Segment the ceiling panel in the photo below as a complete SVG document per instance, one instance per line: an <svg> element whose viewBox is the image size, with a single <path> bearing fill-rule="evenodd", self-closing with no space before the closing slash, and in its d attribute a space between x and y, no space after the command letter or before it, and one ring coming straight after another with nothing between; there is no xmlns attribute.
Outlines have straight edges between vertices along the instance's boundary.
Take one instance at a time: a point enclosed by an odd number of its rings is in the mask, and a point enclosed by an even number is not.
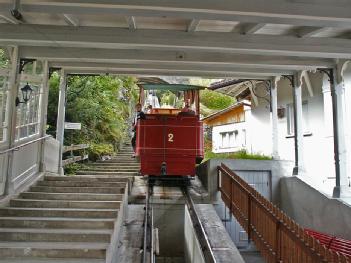
<svg viewBox="0 0 351 263"><path fill-rule="evenodd" d="M239 22L224 21L208 20L201 20L197 28L197 31L203 31L222 32L231 32L233 29Z"/></svg>
<svg viewBox="0 0 351 263"><path fill-rule="evenodd" d="M186 19L182 19L163 17L135 17L135 21L138 29L161 29L180 30L185 31L187 28L188 24L188 20Z"/></svg>

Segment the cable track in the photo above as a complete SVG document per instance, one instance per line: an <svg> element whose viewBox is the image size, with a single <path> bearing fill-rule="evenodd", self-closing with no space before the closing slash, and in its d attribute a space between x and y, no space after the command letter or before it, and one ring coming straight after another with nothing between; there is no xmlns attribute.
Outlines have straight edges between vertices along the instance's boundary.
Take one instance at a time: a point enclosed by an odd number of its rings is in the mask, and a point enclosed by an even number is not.
<svg viewBox="0 0 351 263"><path fill-rule="evenodd" d="M145 204L144 228L143 247L143 252L142 263L155 263L156 259L155 252L155 244L153 230L153 209L150 200L152 198L153 192L154 180L147 181L147 190ZM187 206L194 229L203 254L204 259L206 263L216 263L216 261L206 233L196 210L195 204L191 197L188 184L183 182L180 187L182 191L185 201L186 206Z"/></svg>

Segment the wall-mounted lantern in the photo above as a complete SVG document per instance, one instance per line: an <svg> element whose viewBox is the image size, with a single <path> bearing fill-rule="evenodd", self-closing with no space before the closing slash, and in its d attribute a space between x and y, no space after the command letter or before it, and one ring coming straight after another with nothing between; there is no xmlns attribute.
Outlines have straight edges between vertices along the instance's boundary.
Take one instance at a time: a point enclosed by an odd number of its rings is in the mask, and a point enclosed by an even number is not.
<svg viewBox="0 0 351 263"><path fill-rule="evenodd" d="M19 97L16 98L16 107L21 103L26 103L30 100L31 96L33 90L28 83L23 87L22 86L21 90L23 101L20 101Z"/></svg>
<svg viewBox="0 0 351 263"><path fill-rule="evenodd" d="M278 119L279 117L280 119L285 117L285 108L281 107L280 106L277 110Z"/></svg>

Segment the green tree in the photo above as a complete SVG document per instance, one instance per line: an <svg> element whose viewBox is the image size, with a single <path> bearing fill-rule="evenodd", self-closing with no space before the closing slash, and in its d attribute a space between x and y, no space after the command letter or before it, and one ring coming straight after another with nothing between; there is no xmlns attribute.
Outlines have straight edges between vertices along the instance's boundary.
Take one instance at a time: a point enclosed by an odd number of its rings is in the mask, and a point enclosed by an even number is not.
<svg viewBox="0 0 351 263"><path fill-rule="evenodd" d="M0 68L4 68L8 66L9 61L6 54L4 49L0 48Z"/></svg>
<svg viewBox="0 0 351 263"><path fill-rule="evenodd" d="M235 99L229 96L222 94L218 92L207 89L200 91L201 115L206 116L216 111L224 109L228 107L234 103ZM218 81L217 79L195 78L190 78L189 80L189 84L202 86L207 87L209 87L213 82Z"/></svg>
<svg viewBox="0 0 351 263"><path fill-rule="evenodd" d="M130 104L136 100L137 91L136 90L136 81L133 77L91 76L70 76L67 81L66 112L65 120L68 122L78 122L82 123L82 131L66 131L65 144L78 143L103 144L109 144L116 146L128 136L128 119L130 116ZM49 104L48 109L48 133L55 134L56 128L57 109L59 90L59 76L55 73L50 80Z"/></svg>
<svg viewBox="0 0 351 263"><path fill-rule="evenodd" d="M207 89L201 91L200 96L200 100L203 105L210 109L215 110L220 110L228 107L234 103L234 99L231 97L214 91Z"/></svg>

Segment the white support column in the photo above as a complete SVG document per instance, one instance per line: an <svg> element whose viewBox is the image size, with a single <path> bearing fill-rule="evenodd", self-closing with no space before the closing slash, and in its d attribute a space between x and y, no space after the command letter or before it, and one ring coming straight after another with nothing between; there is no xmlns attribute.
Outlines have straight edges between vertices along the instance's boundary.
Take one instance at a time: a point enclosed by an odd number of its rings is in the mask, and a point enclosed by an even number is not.
<svg viewBox="0 0 351 263"><path fill-rule="evenodd" d="M43 64L43 74L44 78L43 81L42 90L40 91L41 95L40 106L39 105L40 113L40 136L42 137L46 135L47 114L48 101L49 87L49 68L48 61L44 61ZM44 173L46 169L44 163L44 154L45 140L43 140L41 144L40 157L40 171Z"/></svg>
<svg viewBox="0 0 351 263"><path fill-rule="evenodd" d="M63 170L62 161L62 155L64 140L64 130L65 116L66 96L66 78L67 76L63 68L61 71L59 98L58 109L57 123L56 138L59 142L60 143L59 164L59 173L63 175L64 174Z"/></svg>
<svg viewBox="0 0 351 263"><path fill-rule="evenodd" d="M277 83L280 79L280 77L277 77L272 80L271 89L271 115L272 135L272 155L274 159L279 159L279 155L278 130L278 115L277 96Z"/></svg>
<svg viewBox="0 0 351 263"><path fill-rule="evenodd" d="M44 61L43 64L44 69L43 72L44 77L42 89L41 93L42 95L41 100L40 107L41 113L40 111L41 129L41 136L45 136L46 132L47 116L48 99L49 91L49 68L48 61Z"/></svg>
<svg viewBox="0 0 351 263"><path fill-rule="evenodd" d="M252 126L253 121L252 120L253 116L252 115L252 110L251 105L249 101L245 101L244 107L245 121L245 127L246 139L245 137L246 145L246 151L249 153L253 153L254 151L253 146L252 133L252 129L256 128Z"/></svg>
<svg viewBox="0 0 351 263"><path fill-rule="evenodd" d="M11 56L11 76L9 85L8 100L6 111L8 123L6 124L8 125L7 134L8 148L12 148L15 146L16 124L16 119L17 113L16 115L17 110L15 102L18 94L18 87L20 82L19 65L20 61L19 54L19 48L16 46L13 50ZM8 155L7 171L6 182L6 192L11 194L13 185L11 183L13 160L13 152L10 152Z"/></svg>
<svg viewBox="0 0 351 263"><path fill-rule="evenodd" d="M335 78L336 82L335 88L336 102L336 110L337 114L336 123L332 124L337 126L337 134L333 135L338 137L339 163L339 177L336 181L336 185L333 192L333 197L350 197L351 193L349 192L347 167L348 165L348 155L346 143L346 132L345 128L346 120L346 115L345 92L345 88L343 79L342 74L342 69L343 65L338 64L335 73L336 74Z"/></svg>
<svg viewBox="0 0 351 263"><path fill-rule="evenodd" d="M294 75L293 100L294 102L294 132L295 138L294 136L295 142L295 165L293 175L303 175L304 169L304 160L303 153L304 149L303 144L303 125L302 102L302 83L301 78L302 72L300 72Z"/></svg>

